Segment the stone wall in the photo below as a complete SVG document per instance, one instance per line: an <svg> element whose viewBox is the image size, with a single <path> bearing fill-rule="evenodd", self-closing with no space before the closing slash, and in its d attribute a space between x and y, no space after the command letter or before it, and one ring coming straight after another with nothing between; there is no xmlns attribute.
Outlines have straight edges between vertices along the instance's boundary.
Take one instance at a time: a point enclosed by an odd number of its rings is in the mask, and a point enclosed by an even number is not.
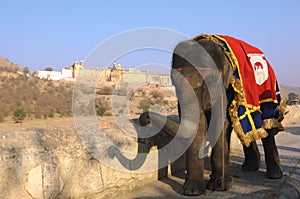
<svg viewBox="0 0 300 199"><path fill-rule="evenodd" d="M147 75L146 73L138 72L132 72L128 71L130 72L125 72L123 75L123 80L128 83L147 83L148 81Z"/></svg>
<svg viewBox="0 0 300 199"><path fill-rule="evenodd" d="M151 73L148 71L142 71L138 69L133 68L126 70L123 68L119 68L116 67L112 68L82 68L80 71L79 76L82 77L93 77L100 76L101 73L101 77L99 80L102 82L109 82L114 85L118 83L121 80L127 83L147 83L158 84L164 86L172 86L171 80L169 74L159 74Z"/></svg>
<svg viewBox="0 0 300 199"><path fill-rule="evenodd" d="M117 171L101 164L90 156L84 148L76 134L75 129L70 127L63 128L38 128L11 133L1 133L0 142L0 198L10 199L20 198L24 199L35 198L41 199L48 198L106 198L132 189L157 179L157 172L142 174L134 174Z"/></svg>

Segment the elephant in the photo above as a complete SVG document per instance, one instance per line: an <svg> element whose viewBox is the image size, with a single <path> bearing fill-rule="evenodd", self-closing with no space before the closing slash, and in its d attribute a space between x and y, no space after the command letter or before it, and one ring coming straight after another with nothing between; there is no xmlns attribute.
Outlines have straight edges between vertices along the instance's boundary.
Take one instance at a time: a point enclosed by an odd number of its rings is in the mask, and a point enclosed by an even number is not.
<svg viewBox="0 0 300 199"><path fill-rule="evenodd" d="M197 133L191 145L187 151L187 177L183 186L185 195L198 195L205 192L205 189L222 191L227 190L231 187L231 180L228 167L229 163L229 159L230 139L233 126L229 112L229 108L234 98L235 92L230 82L233 75L233 71L231 63L223 48L211 40L202 38L180 42L173 52L171 79L176 89L176 94L179 100L179 114L182 120L193 120L195 110L191 105L190 94L185 92L185 82L191 85L192 90L197 97L200 112L200 116ZM206 65L211 65L209 55L220 73L225 91L224 102L226 106L226 116L222 133L212 150L211 159L212 174L205 188L203 176L204 167L203 158L198 158L199 148L199 144L203 139L203 137L207 131L207 127L211 121L210 121L212 106L215 102L210 98L211 94L208 87L212 88L213 92L219 92L219 89L214 89L214 85L217 81L221 81L217 74L208 72L208 75L200 75L196 68L206 67L209 72L211 68ZM262 139L267 169L266 177L273 179L281 178L283 175L280 165L279 156L274 136L280 129L266 129L268 136ZM256 142L252 141L248 147L243 146L245 160L242 166L242 171L254 171L259 169L260 165L260 154ZM283 115L279 111L275 118L279 121L283 120ZM205 49L206 53L202 53L201 49ZM221 180L225 183L222 186ZM199 51L199 45L201 46Z"/></svg>
<svg viewBox="0 0 300 199"><path fill-rule="evenodd" d="M183 187L184 195L191 196L200 195L205 193L206 189L213 191L225 191L230 189L232 185L232 181L229 171L229 157L231 132L233 131L233 122L228 111L235 97L235 91L231 83L231 79L234 72L230 61L224 49L214 41L204 38L196 38L178 43L173 52L172 63L171 79L174 86L178 100L178 112L180 120L179 124L173 123L168 119L162 130L174 138L181 125L183 126L183 132L181 136L185 139L192 138L189 146L186 151L186 169L187 175ZM266 175L267 178L276 179L282 178L283 174L280 165L280 160L274 136L282 129L266 129L268 135L262 139L267 170ZM210 161L211 165L211 173L209 181L205 184L204 175L204 158L199 156L201 152L201 146L207 134L208 128L211 123L219 123L221 126L221 132L212 148ZM260 154L256 142L252 141L248 146L243 146L245 159L241 169L246 172L255 171L259 169L260 165ZM140 123L145 126L154 123L159 123L161 120L156 113L152 118L150 113L143 113L140 118ZM213 110L213 106L221 101L224 106L224 119L222 122L219 117L212 118ZM117 159L127 162L126 158L121 156L120 152L116 152ZM275 118L280 122L283 118L282 113L277 113ZM200 75L198 68L204 69ZM215 70L211 65L217 66ZM196 129L194 133L190 128ZM225 93L221 97L219 93ZM221 86L216 86L221 82ZM219 96L214 98L210 96Z"/></svg>

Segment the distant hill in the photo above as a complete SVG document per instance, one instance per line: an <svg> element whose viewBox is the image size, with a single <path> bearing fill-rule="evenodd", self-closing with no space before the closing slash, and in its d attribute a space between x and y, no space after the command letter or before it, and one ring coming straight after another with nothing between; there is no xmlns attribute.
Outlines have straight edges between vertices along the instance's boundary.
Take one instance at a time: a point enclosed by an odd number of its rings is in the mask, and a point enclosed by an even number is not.
<svg viewBox="0 0 300 199"><path fill-rule="evenodd" d="M26 75L21 73L17 73L17 71L23 72L24 68L21 67L2 57L0 57L0 88L1 92L0 99L0 121L7 117L12 117L14 110L19 107L24 109L27 114L27 118L31 118L33 119L38 118L57 117L72 116L72 89L73 85L65 82L57 82L40 79L31 75Z"/></svg>
<svg viewBox="0 0 300 199"><path fill-rule="evenodd" d="M300 87L295 87L286 85L282 85L281 83L280 87L281 93L285 94L286 95L292 92L294 92L298 94L300 94Z"/></svg>
<svg viewBox="0 0 300 199"><path fill-rule="evenodd" d="M20 66L16 64L5 58L0 56L0 71L14 72L19 71L23 71L23 67Z"/></svg>
<svg viewBox="0 0 300 199"><path fill-rule="evenodd" d="M72 116L72 85L68 83L62 82L54 82L46 80L41 80L36 77L21 75L17 74L17 77L5 76L0 76L0 88L1 92L0 99L0 108L2 117L8 117L12 116L15 109L19 107L24 109L27 114L27 118L31 118L33 119L37 118L57 117Z"/></svg>

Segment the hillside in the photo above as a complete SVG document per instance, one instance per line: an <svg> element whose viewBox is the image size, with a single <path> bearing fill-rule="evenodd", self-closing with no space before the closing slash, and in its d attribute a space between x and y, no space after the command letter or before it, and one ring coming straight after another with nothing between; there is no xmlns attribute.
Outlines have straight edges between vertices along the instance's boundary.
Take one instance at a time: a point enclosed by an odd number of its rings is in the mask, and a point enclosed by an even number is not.
<svg viewBox="0 0 300 199"><path fill-rule="evenodd" d="M16 64L15 64L7 59L3 57L0 56L0 71L12 72L19 71L23 71L23 68Z"/></svg>
<svg viewBox="0 0 300 199"><path fill-rule="evenodd" d="M28 74L28 76L16 73L16 71L23 71L23 68L0 56L0 88L1 92L0 99L0 121L6 118L11 118L15 109L18 108L23 108L27 115L27 119L34 119L52 117L72 116L72 85L62 82L55 82L39 79Z"/></svg>
<svg viewBox="0 0 300 199"><path fill-rule="evenodd" d="M1 113L2 117L12 116L13 111L18 107L23 108L26 112L28 118L44 118L58 116L72 116L71 107L72 93L72 89L71 85L64 83L54 83L50 81L46 81L42 80L32 77L27 77L23 75L19 75L15 78L3 76L0 76L0 88L1 92L0 99L0 105Z"/></svg>
<svg viewBox="0 0 300 199"><path fill-rule="evenodd" d="M285 85L280 85L280 89L282 93L286 94L286 95L292 92L294 92L298 94L300 94L300 87L296 87Z"/></svg>
<svg viewBox="0 0 300 199"><path fill-rule="evenodd" d="M1 92L0 99L0 121L11 121L15 109L20 108L24 109L27 115L26 119L36 119L53 118L68 117L72 116L72 106L73 84L62 81L52 81L40 79L30 74L29 75L18 73L16 73L16 70L21 71L24 69L6 59L1 59L2 66L0 72L0 88ZM172 112L176 110L177 103L176 98L172 97L173 92L159 88L153 85L148 88L144 88L135 92L136 96L132 96L130 104L130 111L133 116L136 117L144 110L157 103L162 104L167 111ZM112 86L102 86L106 84L101 83L96 93L95 103L97 114L101 116L111 116L112 112L111 103ZM125 112L124 107L118 107L118 114L122 114ZM87 89L83 90L83 95L91 89ZM83 112L88 110L80 110Z"/></svg>

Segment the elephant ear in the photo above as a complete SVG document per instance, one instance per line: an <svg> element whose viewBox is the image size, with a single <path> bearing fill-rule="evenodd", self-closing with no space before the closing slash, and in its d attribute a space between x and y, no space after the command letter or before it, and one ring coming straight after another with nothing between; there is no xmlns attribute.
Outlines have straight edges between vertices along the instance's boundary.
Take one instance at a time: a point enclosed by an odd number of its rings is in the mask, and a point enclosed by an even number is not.
<svg viewBox="0 0 300 199"><path fill-rule="evenodd" d="M226 89L228 89L233 72L231 65L225 53L223 48L214 42L210 40L206 39L202 39L198 41L206 50L207 51L217 67L222 73L223 82Z"/></svg>
<svg viewBox="0 0 300 199"><path fill-rule="evenodd" d="M211 50L208 48L210 51L208 51L213 59L217 67L221 72L222 73L223 83L225 88L228 89L231 81L231 79L233 76L233 70L230 62L223 48L215 43L211 41L211 48L215 49L213 50Z"/></svg>
<svg viewBox="0 0 300 199"><path fill-rule="evenodd" d="M227 90L230 84L231 79L233 76L233 70L231 65L227 57L225 55L225 58L222 70L222 76L224 85Z"/></svg>

